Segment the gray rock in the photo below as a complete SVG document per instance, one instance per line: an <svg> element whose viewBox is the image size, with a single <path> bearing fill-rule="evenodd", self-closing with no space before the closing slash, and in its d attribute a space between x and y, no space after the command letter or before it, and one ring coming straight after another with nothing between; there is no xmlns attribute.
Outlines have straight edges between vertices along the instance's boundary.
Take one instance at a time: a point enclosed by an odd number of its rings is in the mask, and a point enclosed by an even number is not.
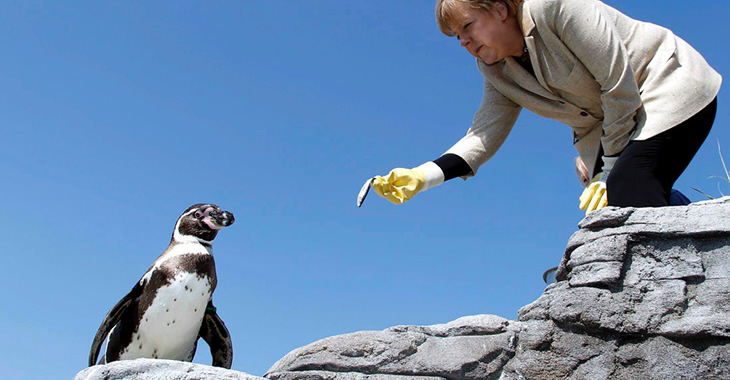
<svg viewBox="0 0 730 380"><path fill-rule="evenodd" d="M314 370L346 374L336 379L350 379L353 374L404 376L408 378L445 378L484 379L496 376L514 352L515 332L510 330L508 321L501 317L485 315L461 318L448 324L421 327L417 326L398 326L382 331L359 332L327 338L295 350L276 363L265 376L272 379L290 379L293 373L301 372L310 376Z"/></svg>
<svg viewBox="0 0 730 380"><path fill-rule="evenodd" d="M258 377L235 371L226 369L193 363L177 361L156 359L138 359L134 360L119 361L108 364L89 367L76 375L73 380L194 380L208 380L212 379L223 380L265 380L264 378Z"/></svg>
<svg viewBox="0 0 730 380"><path fill-rule="evenodd" d="M270 380L446 380L440 377L410 376L391 375L377 374L369 375L355 372L351 373L320 371L300 371L296 372L280 372L270 375Z"/></svg>
<svg viewBox="0 0 730 380"><path fill-rule="evenodd" d="M416 332L435 337L447 337L462 336L499 334L507 331L510 323L507 319L493 315L477 315L463 317L448 323L429 326L397 326L384 330L387 332Z"/></svg>

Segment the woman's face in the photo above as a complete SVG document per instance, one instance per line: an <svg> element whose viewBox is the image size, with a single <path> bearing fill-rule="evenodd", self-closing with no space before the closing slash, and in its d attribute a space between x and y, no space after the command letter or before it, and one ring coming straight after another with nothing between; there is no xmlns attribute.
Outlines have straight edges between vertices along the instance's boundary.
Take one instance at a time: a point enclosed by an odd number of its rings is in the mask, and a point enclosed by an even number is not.
<svg viewBox="0 0 730 380"><path fill-rule="evenodd" d="M509 56L522 56L524 47L524 38L515 16L510 16L506 6L501 3L496 3L491 11L480 9L475 9L462 2L456 2L455 6L458 14L454 25L448 25L459 40L462 46L472 55L488 64L492 64L503 60Z"/></svg>

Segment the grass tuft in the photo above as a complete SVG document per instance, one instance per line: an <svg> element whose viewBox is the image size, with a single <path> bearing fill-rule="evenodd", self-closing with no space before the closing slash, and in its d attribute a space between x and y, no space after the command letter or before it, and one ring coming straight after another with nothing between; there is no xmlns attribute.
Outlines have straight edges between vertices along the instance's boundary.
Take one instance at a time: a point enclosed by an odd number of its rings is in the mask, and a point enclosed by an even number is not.
<svg viewBox="0 0 730 380"><path fill-rule="evenodd" d="M725 182L727 182L730 186L730 173L727 168L727 166L722 155L720 143L718 139L717 145L718 143L718 151L723 168L724 173L723 176L712 176L708 178L718 178ZM703 191L697 188L691 186L689 187L702 194L710 199L715 199L715 198ZM720 196L725 196L721 188L720 183L718 183L718 192L722 195Z"/></svg>

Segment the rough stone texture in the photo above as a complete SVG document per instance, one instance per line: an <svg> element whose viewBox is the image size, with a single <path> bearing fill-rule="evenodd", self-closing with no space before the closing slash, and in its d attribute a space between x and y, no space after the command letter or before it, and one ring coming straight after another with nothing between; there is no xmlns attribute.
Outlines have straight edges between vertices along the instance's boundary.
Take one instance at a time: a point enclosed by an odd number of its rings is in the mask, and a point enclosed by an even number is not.
<svg viewBox="0 0 730 380"><path fill-rule="evenodd" d="M327 338L291 352L272 367L266 377L277 380L306 378L316 380L333 379L361 379L355 374L372 375L388 375L388 377L366 377L362 379L382 380L403 378L414 379L483 379L494 378L513 354L516 341L515 331L509 328L509 320L495 316L482 315L461 318L446 324L427 326L398 326L382 331L359 332ZM328 371L328 377L317 375L318 371ZM332 373L343 375L333 377Z"/></svg>
<svg viewBox="0 0 730 380"><path fill-rule="evenodd" d="M370 375L354 372L349 373L321 371L302 371L298 372L281 372L270 375L269 379L276 380L441 380L444 378L438 377L414 376L387 375L383 374L376 374Z"/></svg>
<svg viewBox="0 0 730 380"><path fill-rule="evenodd" d="M465 317L443 325L427 326L399 326L382 331L360 332L327 338L291 352L272 367L264 377L275 380L309 379L316 380L481 379L711 379L730 378L730 197L678 207L652 208L606 208L592 213L579 224L580 229L571 237L556 275L558 282L547 287L541 297L521 309L516 322L492 315Z"/></svg>
<svg viewBox="0 0 730 380"><path fill-rule="evenodd" d="M652 208L605 208L592 213L579 224L580 229L570 239L556 275L557 283L549 285L538 299L520 310L516 322L492 315L469 316L444 324L429 326L397 326L381 331L366 331L326 338L293 351L272 366L265 378L272 380L433 380L490 379L509 380L538 379L730 379L730 197L678 207ZM166 379L263 379L241 373L196 364L158 360L138 360L91 367L78 374L74 380L124 379L131 380Z"/></svg>
<svg viewBox="0 0 730 380"><path fill-rule="evenodd" d="M199 380L266 380L266 379L231 370L193 363L158 359L135 359L137 360L119 361L104 365L99 365L87 368L76 375L73 380Z"/></svg>

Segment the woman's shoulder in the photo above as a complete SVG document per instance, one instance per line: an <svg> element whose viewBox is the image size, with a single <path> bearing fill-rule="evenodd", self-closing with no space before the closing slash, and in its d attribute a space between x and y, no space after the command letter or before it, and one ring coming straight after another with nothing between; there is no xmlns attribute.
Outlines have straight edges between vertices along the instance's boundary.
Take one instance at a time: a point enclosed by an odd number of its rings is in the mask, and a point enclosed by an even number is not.
<svg viewBox="0 0 730 380"><path fill-rule="evenodd" d="M597 0L525 0L523 5L528 11L523 13L530 16L536 25L552 25L555 27L583 19L586 12L595 12L597 7L601 7L605 5Z"/></svg>
<svg viewBox="0 0 730 380"><path fill-rule="evenodd" d="M586 12L601 2L594 0L525 0L523 6L528 8L530 14L533 19L555 20L556 17L569 17L577 13Z"/></svg>
<svg viewBox="0 0 730 380"><path fill-rule="evenodd" d="M531 12L537 15L547 11L550 12L557 8L561 6L562 0L524 0L524 6L529 8Z"/></svg>

